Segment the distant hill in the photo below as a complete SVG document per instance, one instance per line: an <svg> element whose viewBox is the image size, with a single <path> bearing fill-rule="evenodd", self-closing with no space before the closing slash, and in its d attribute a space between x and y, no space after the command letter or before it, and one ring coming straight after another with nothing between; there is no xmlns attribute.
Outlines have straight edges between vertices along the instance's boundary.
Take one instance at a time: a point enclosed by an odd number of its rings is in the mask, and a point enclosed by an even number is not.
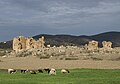
<svg viewBox="0 0 120 84"><path fill-rule="evenodd" d="M46 43L44 44L46 45L50 44L51 46L56 45L54 46L66 45L64 46L69 45L74 45L79 46L84 45L90 41L93 40L99 41L101 43L103 41L109 41L113 42L113 47L120 47L120 32L104 32L106 33L102 33L95 35L89 36L87 36L83 35L85 36L80 36L66 35L52 35L42 34L34 36L32 37L37 40L38 39L42 36L46 37L45 38ZM12 48L12 41L8 41L7 43L2 43L4 42L0 43L0 48ZM101 46L101 44L98 45Z"/></svg>
<svg viewBox="0 0 120 84"><path fill-rule="evenodd" d="M50 35L42 34L40 35L35 36L32 38L36 39L41 38L39 37L44 36L45 37L46 45L49 44L52 46L57 45L55 46L66 45L64 46L71 45L77 45L78 46L86 44L89 40L90 41L89 37L88 39L87 36L79 36L65 35Z"/></svg>
<svg viewBox="0 0 120 84"><path fill-rule="evenodd" d="M62 45L78 45L76 46L84 45L90 41L93 40L99 41L101 43L103 41L109 41L113 42L113 47L115 47L119 46L120 48L120 32L104 32L106 33L96 34L98 35L87 36L83 35L85 36L79 36L65 35L52 35L42 34L34 36L33 38L36 39L40 38L41 36L45 36L46 42L46 44L55 45L59 46Z"/></svg>

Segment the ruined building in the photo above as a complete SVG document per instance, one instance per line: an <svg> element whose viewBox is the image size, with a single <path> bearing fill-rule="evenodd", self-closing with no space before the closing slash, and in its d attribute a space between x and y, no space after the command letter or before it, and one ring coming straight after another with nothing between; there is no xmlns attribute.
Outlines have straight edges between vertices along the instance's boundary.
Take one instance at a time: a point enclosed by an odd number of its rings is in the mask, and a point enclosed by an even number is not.
<svg viewBox="0 0 120 84"><path fill-rule="evenodd" d="M14 49L17 53L18 52L22 50L32 49L32 48L36 49L43 48L45 43L43 35L40 39L39 37L39 41L38 39L37 41L31 37L27 38L23 36L19 36L19 37L13 39L13 51Z"/></svg>
<svg viewBox="0 0 120 84"><path fill-rule="evenodd" d="M104 41L102 42L103 48L108 50L112 49L112 42L108 41L109 42L106 41Z"/></svg>
<svg viewBox="0 0 120 84"><path fill-rule="evenodd" d="M103 41L102 44L103 47L101 48L102 49L98 48L98 42L93 40L94 41L89 41L89 43L85 45L85 49L87 50L94 51L99 50L99 49L103 51L111 51L112 49L112 42L108 41L107 43L107 41Z"/></svg>
<svg viewBox="0 0 120 84"><path fill-rule="evenodd" d="M93 40L91 41L87 44L85 45L87 48L87 50L89 50L93 51L98 49L98 42Z"/></svg>
<svg viewBox="0 0 120 84"><path fill-rule="evenodd" d="M26 38L22 36L20 36L18 37L13 39L13 50L15 50L17 52L21 50L26 49Z"/></svg>

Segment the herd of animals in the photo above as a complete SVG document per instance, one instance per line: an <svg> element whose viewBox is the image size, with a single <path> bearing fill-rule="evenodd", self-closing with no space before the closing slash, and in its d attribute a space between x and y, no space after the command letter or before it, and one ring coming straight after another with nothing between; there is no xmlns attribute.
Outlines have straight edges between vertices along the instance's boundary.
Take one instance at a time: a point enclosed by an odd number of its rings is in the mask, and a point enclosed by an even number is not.
<svg viewBox="0 0 120 84"><path fill-rule="evenodd" d="M21 69L20 72L24 74L28 73L33 74L42 73L46 72L50 75L56 75L56 69L52 68L43 68L45 69L32 70L25 69ZM15 69L8 69L8 73L11 74L16 73L18 71ZM67 69L61 69L61 73L66 74L66 73L70 73L71 72Z"/></svg>

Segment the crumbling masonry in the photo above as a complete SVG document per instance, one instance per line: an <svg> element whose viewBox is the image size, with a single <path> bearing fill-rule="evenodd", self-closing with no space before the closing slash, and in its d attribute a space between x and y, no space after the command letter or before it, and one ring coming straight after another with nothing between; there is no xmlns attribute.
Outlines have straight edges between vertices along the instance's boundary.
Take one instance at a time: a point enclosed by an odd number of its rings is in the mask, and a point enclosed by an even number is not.
<svg viewBox="0 0 120 84"><path fill-rule="evenodd" d="M98 47L98 41L91 40L93 41L89 41L89 43L85 45L85 48L90 51L95 51L101 48ZM102 44L103 48L102 46L103 51L107 51L105 50L109 51L112 50L112 42L108 41L103 41Z"/></svg>
<svg viewBox="0 0 120 84"><path fill-rule="evenodd" d="M26 50L34 48L35 49L43 48L45 43L43 35L40 39L39 37L39 41L38 39L37 41L31 37L27 38L23 36L19 36L19 37L13 39L13 51L14 49L17 53L18 52L22 50Z"/></svg>
<svg viewBox="0 0 120 84"><path fill-rule="evenodd" d="M98 42L93 40L91 41L89 41L88 46L86 43L87 50L93 51L98 49Z"/></svg>
<svg viewBox="0 0 120 84"><path fill-rule="evenodd" d="M112 42L108 41L107 43L107 41L103 41L102 43L103 47L103 50L106 51L107 50L108 51L112 50Z"/></svg>

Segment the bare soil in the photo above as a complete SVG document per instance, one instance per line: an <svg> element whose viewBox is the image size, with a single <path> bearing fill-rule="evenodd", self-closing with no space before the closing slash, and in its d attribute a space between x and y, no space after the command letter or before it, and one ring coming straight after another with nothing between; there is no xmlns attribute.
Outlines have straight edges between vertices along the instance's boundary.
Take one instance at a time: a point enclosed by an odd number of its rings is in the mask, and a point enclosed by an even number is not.
<svg viewBox="0 0 120 84"><path fill-rule="evenodd" d="M28 57L6 57L4 58L0 57L0 69L6 69L10 68L19 69L33 69L44 68L48 67L51 68L55 68L59 69L64 68L71 68L69 69L78 68L88 68L103 69L120 69L120 61L103 60L89 60L91 59L87 60L54 60L46 59L42 59L32 56Z"/></svg>

